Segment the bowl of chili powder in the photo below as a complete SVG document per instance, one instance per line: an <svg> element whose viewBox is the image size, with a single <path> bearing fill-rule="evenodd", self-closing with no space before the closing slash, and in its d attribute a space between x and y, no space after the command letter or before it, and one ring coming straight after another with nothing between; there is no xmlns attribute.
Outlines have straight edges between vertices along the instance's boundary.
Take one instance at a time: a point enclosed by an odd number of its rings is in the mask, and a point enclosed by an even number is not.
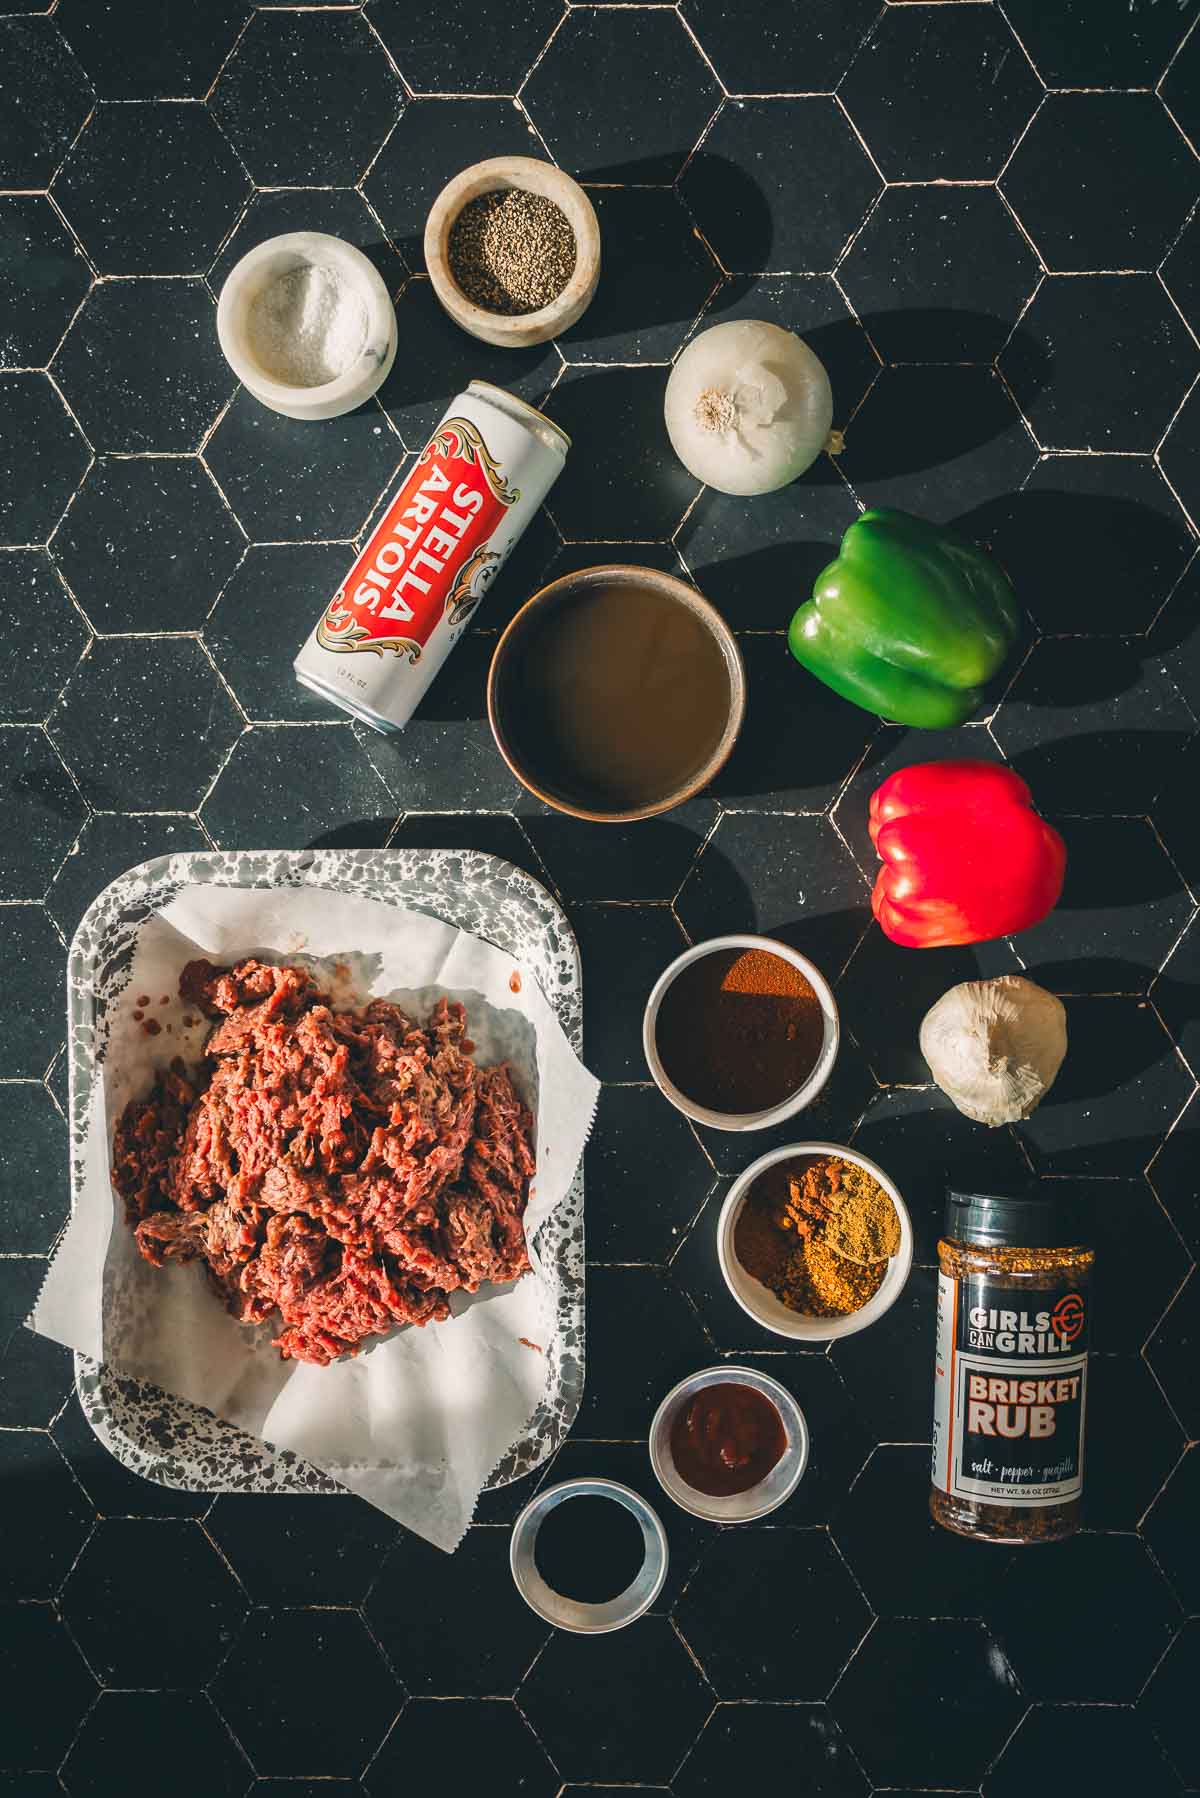
<svg viewBox="0 0 1200 1798"><path fill-rule="evenodd" d="M679 1110L698 1123L730 1132L761 1130L782 1123L812 1103L824 1088L837 1057L840 1033L838 1009L830 986L812 961L781 941L753 934L730 934L707 940L684 952L663 971L650 994L643 1020L643 1047L650 1071L661 1092Z"/></svg>

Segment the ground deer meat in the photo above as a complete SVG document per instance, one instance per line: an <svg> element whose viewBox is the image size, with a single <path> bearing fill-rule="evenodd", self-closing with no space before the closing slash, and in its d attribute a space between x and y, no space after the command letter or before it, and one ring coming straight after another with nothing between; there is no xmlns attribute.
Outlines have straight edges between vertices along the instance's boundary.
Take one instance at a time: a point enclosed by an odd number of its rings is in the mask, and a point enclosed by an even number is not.
<svg viewBox="0 0 1200 1798"><path fill-rule="evenodd" d="M508 1067L477 1069L462 1006L442 998L423 1026L381 999L358 1011L336 1012L303 968L248 961L227 969L199 959L188 964L179 980L182 1000L215 1021L196 1080L176 1061L148 1099L127 1105L114 1133L113 1178L141 1253L151 1264L201 1259L229 1312L248 1325L282 1319L276 1342L282 1356L324 1365L400 1324L422 1324L449 1316L448 1294L514 1280L529 1270L523 1222L533 1164L531 1116L516 1094Z"/></svg>

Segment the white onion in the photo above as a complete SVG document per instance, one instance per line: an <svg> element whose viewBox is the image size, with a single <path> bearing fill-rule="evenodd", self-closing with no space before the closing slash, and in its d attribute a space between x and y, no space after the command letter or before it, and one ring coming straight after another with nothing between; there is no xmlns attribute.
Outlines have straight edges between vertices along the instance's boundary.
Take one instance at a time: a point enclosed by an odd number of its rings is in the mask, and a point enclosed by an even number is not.
<svg viewBox="0 0 1200 1798"><path fill-rule="evenodd" d="M725 493L762 494L786 485L807 469L826 445L832 422L832 394L826 369L809 347L795 334L768 322L739 320L717 324L701 334L682 352L668 379L664 407L668 434L676 454L694 476Z"/></svg>

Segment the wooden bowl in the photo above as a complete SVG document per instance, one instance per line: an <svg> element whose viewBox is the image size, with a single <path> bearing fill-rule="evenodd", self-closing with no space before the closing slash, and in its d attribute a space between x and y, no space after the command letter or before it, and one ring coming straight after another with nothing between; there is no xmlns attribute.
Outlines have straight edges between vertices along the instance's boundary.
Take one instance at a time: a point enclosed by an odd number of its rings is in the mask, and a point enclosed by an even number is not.
<svg viewBox="0 0 1200 1798"><path fill-rule="evenodd" d="M478 339L500 347L523 348L554 338L579 320L594 296L600 272L600 234L596 214L583 188L554 164L527 157L499 157L472 165L453 178L439 195L429 213L424 234L424 256L433 288L446 313L463 329ZM563 291L549 304L533 312L509 315L478 307L463 294L451 272L448 253L451 228L465 205L485 194L516 188L543 196L556 203L567 216L575 236L577 251L575 270Z"/></svg>

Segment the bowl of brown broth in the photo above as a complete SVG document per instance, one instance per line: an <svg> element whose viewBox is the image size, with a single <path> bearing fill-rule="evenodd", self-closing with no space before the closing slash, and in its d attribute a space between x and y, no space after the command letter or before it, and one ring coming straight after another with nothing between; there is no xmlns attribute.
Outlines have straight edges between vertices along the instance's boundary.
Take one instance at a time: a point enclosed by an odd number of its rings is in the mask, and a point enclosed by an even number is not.
<svg viewBox="0 0 1200 1798"><path fill-rule="evenodd" d="M537 592L514 617L498 641L488 679L488 713L495 740L510 769L527 789L553 808L594 822L628 822L662 813L690 798L713 779L732 752L745 712L745 672L734 636L715 608L684 580L650 568L605 564L564 576Z"/></svg>

